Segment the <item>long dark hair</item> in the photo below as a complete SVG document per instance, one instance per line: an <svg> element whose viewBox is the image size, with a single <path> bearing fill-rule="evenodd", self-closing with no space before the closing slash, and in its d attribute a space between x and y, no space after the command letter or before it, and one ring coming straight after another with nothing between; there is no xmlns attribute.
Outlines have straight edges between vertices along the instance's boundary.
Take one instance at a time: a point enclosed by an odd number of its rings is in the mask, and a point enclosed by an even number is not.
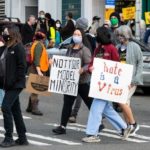
<svg viewBox="0 0 150 150"><path fill-rule="evenodd" d="M100 26L97 30L97 32L96 41L100 44L104 45L111 44L112 43L111 39L111 35L109 29L103 26L101 28Z"/></svg>
<svg viewBox="0 0 150 150"><path fill-rule="evenodd" d="M13 24L14 25L9 25L4 27L5 30L7 27L8 31L8 32L10 36L10 40L6 43L7 47L10 47L15 45L19 43L22 43L22 40L20 32L18 27L17 26Z"/></svg>

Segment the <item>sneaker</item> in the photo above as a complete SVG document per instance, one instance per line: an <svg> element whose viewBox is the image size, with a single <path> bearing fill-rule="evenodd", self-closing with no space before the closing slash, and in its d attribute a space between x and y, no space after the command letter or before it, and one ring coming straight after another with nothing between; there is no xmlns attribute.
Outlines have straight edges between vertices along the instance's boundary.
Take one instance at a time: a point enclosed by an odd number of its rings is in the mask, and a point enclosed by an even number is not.
<svg viewBox="0 0 150 150"><path fill-rule="evenodd" d="M58 135L61 134L66 134L66 130L65 127L59 126L58 127L52 130L52 132Z"/></svg>
<svg viewBox="0 0 150 150"><path fill-rule="evenodd" d="M84 138L83 137L82 142L91 143L96 143L101 141L99 137L97 136L88 136Z"/></svg>
<svg viewBox="0 0 150 150"><path fill-rule="evenodd" d="M136 123L135 125L132 125L133 127L131 132L130 135L135 135L138 130L139 130L140 126Z"/></svg>
<svg viewBox="0 0 150 150"><path fill-rule="evenodd" d="M124 140L128 138L133 130L133 126L131 125L129 125L125 130L124 128L123 138L122 139Z"/></svg>
<svg viewBox="0 0 150 150"><path fill-rule="evenodd" d="M15 140L16 145L29 145L29 142L25 139L26 140L22 140L18 138L19 139Z"/></svg>
<svg viewBox="0 0 150 150"><path fill-rule="evenodd" d="M72 116L70 117L68 122L71 123L76 123L76 117Z"/></svg>
<svg viewBox="0 0 150 150"><path fill-rule="evenodd" d="M11 147L16 145L15 141L11 138L5 138L4 140L0 145L0 147L7 148L7 147Z"/></svg>

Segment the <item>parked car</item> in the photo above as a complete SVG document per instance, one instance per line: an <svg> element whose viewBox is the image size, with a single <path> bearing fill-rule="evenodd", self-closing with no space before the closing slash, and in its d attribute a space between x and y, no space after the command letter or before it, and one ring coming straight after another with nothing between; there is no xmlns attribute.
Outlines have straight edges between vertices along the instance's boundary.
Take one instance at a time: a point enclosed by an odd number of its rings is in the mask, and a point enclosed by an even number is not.
<svg viewBox="0 0 150 150"><path fill-rule="evenodd" d="M147 46L143 43L139 41L134 39L133 41L137 43L140 46L143 53L143 80L144 84L141 86L138 87L142 88L143 92L146 94L150 93L149 91L150 85L150 47ZM64 55L66 54L68 45L70 45L72 41L72 37L71 37L67 39L58 46L60 47L55 47L47 50L49 57L52 57L52 55Z"/></svg>
<svg viewBox="0 0 150 150"><path fill-rule="evenodd" d="M10 24L14 24L19 27L20 30L20 32L23 25L24 24L20 22L19 18L5 17L4 16L3 20L0 20L0 35L2 32L4 27Z"/></svg>

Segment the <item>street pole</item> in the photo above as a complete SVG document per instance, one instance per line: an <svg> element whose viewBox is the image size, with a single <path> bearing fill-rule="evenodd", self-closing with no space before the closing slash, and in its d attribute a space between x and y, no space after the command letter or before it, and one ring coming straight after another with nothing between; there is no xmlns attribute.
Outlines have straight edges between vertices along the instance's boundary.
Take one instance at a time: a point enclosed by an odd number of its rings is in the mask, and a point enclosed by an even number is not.
<svg viewBox="0 0 150 150"><path fill-rule="evenodd" d="M140 40L140 24L142 9L142 0L136 0L136 17L135 21L136 25L136 31L135 35L136 39Z"/></svg>

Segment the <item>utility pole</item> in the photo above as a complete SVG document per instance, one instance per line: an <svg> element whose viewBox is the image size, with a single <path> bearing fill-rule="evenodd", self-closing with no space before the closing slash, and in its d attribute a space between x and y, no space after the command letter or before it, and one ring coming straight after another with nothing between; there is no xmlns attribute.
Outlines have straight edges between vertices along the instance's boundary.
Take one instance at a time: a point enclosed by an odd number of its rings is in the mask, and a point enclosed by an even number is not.
<svg viewBox="0 0 150 150"><path fill-rule="evenodd" d="M135 35L136 39L140 40L140 23L142 11L142 0L136 0L136 17L135 21L136 25L136 31Z"/></svg>

